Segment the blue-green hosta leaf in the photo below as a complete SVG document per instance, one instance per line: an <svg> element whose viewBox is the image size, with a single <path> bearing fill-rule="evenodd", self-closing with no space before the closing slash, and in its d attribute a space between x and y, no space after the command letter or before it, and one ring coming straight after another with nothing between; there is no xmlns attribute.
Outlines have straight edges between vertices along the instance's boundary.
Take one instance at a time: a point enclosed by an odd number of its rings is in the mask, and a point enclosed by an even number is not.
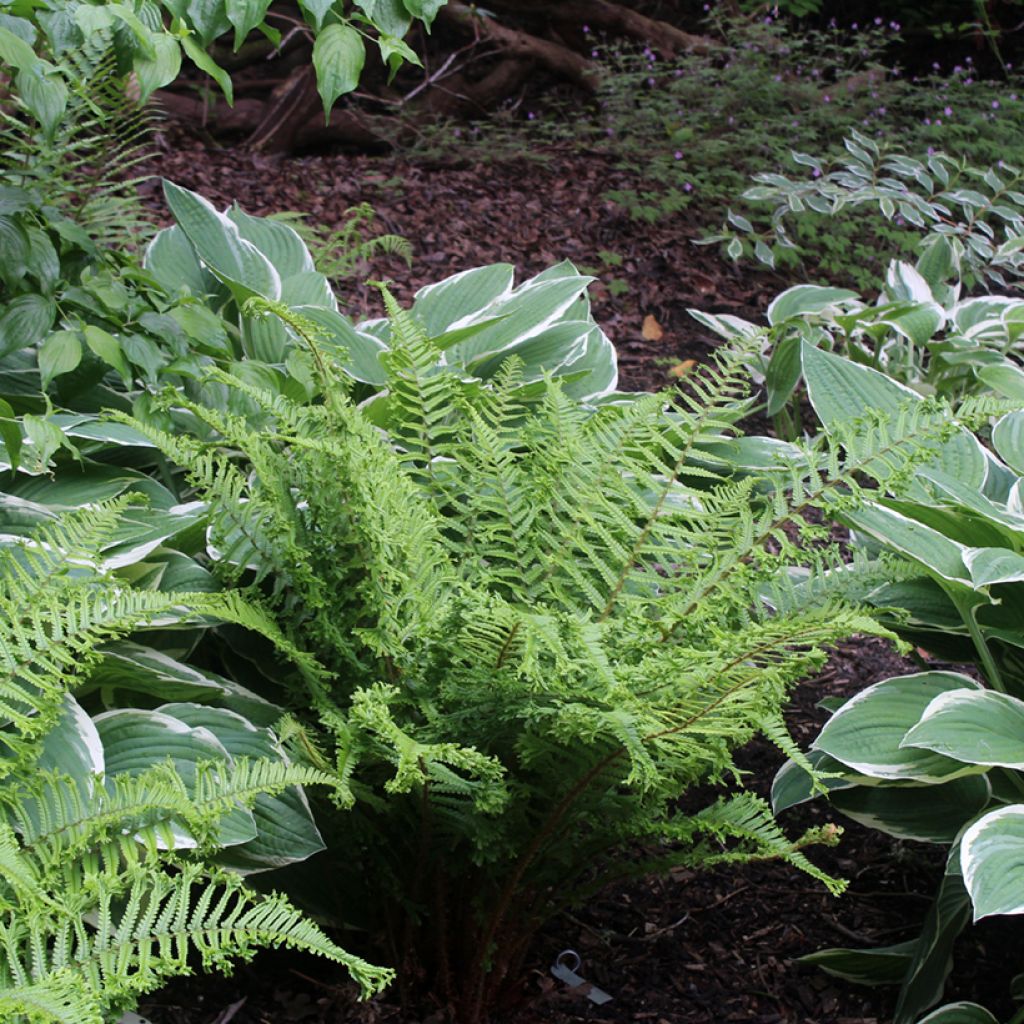
<svg viewBox="0 0 1024 1024"><path fill-rule="evenodd" d="M842 813L864 825L884 832L897 838L948 845L954 841L964 825L987 806L991 798L991 788L985 775L970 775L939 784L923 786L857 786L830 793L830 801Z"/></svg>
<svg viewBox="0 0 1024 1024"><path fill-rule="evenodd" d="M965 550L964 561L970 570L972 582L975 588L982 588L997 584L1024 581L1024 555L1001 548L986 547Z"/></svg>
<svg viewBox="0 0 1024 1024"><path fill-rule="evenodd" d="M314 271L303 271L282 279L281 300L290 306L317 306L337 311L337 300L325 275Z"/></svg>
<svg viewBox="0 0 1024 1024"><path fill-rule="evenodd" d="M811 403L826 429L830 430L842 424L848 425L856 416L870 410L886 413L894 423L901 411L922 401L921 397L904 385L869 367L857 364L834 354L804 344L802 350L804 374ZM981 444L971 432L961 428L947 441L935 441L925 445L936 452L934 459L918 468L918 472L926 475L932 466L967 485L982 488L987 474L987 460ZM926 420L938 424L943 422L942 413L936 412Z"/></svg>
<svg viewBox="0 0 1024 1024"><path fill-rule="evenodd" d="M77 780L89 780L93 776L103 776L105 769L104 749L98 730L90 717L71 694L65 694L63 711L56 724L44 739L42 749L37 765L38 771L50 771L71 777Z"/></svg>
<svg viewBox="0 0 1024 1024"><path fill-rule="evenodd" d="M337 363L356 380L383 387L387 381L387 375L380 361L381 354L387 351L387 346L372 335L355 328L344 316L332 309L309 305L294 307L294 312L312 321L324 332L323 343Z"/></svg>
<svg viewBox="0 0 1024 1024"><path fill-rule="evenodd" d="M195 785L198 764L218 760L230 762L231 758L227 750L208 729L191 727L177 718L159 712L139 709L118 709L95 716L93 720L103 743L107 777L125 773L136 776L170 758L176 770L188 787ZM255 838L257 831L253 814L242 808L236 808L222 816L217 840L224 846L240 845ZM183 827L172 826L171 835L157 835L157 841L163 847L191 848L196 842Z"/></svg>
<svg viewBox="0 0 1024 1024"><path fill-rule="evenodd" d="M927 749L962 762L980 765L999 766L1024 770L1024 702L1010 695L990 690L970 690L964 689L942 693L930 702L918 723L906 733L902 746Z"/></svg>
<svg viewBox="0 0 1024 1024"><path fill-rule="evenodd" d="M967 548L936 530L895 510L867 501L863 506L843 517L849 525L916 561L944 579L970 587L971 575L964 559Z"/></svg>
<svg viewBox="0 0 1024 1024"><path fill-rule="evenodd" d="M916 944L914 940L893 945L868 949L830 948L800 957L799 962L817 966L829 974L849 982L870 986L899 984L909 966Z"/></svg>
<svg viewBox="0 0 1024 1024"><path fill-rule="evenodd" d="M844 289L806 284L801 284L790 288L779 294L770 304L767 311L768 323L774 326L796 317L822 313L838 305L847 305L852 302L858 302L860 297L856 292Z"/></svg>
<svg viewBox="0 0 1024 1024"><path fill-rule="evenodd" d="M1024 805L1017 804L993 810L977 821L965 832L960 845L960 860L964 881L973 904L975 921L985 917L1000 914L1024 914Z"/></svg>
<svg viewBox="0 0 1024 1024"><path fill-rule="evenodd" d="M226 707L259 726L271 726L280 719L282 712L280 708L231 680L207 670L202 670L171 657L166 652L129 641L121 641L104 646L102 650L102 659L91 672L85 688L86 692L99 688L109 693L120 691L143 694L167 701L194 701Z"/></svg>
<svg viewBox="0 0 1024 1024"><path fill-rule="evenodd" d="M928 705L938 694L957 689L979 689L979 684L969 677L958 673L935 671L888 679L869 687L846 702L826 724L812 745L861 774L883 780L909 780L931 783L945 781L978 769L930 751L903 747L902 742L908 731L917 724Z"/></svg>
<svg viewBox="0 0 1024 1024"><path fill-rule="evenodd" d="M161 485L146 475L127 468L88 462L82 464L68 464L56 477L43 479L36 477L28 479L19 477L5 487L6 492L29 501L38 502L55 511L70 510L110 499L132 490L142 491L159 503L166 500L168 507L175 505L175 497Z"/></svg>
<svg viewBox="0 0 1024 1024"><path fill-rule="evenodd" d="M588 336L597 327L585 321L567 321L555 325L538 334L495 354L482 356L466 363L466 369L471 375L486 379L492 377L506 360L514 356L519 358L523 364L522 370L524 382L543 379L546 372L558 373L564 366L579 359L586 353Z"/></svg>
<svg viewBox="0 0 1024 1024"><path fill-rule="evenodd" d="M613 345L606 335L595 324L586 335L584 351L575 359L559 368L558 375L564 377L563 389L566 395L580 402L593 402L614 392L618 382L617 356Z"/></svg>
<svg viewBox="0 0 1024 1024"><path fill-rule="evenodd" d="M796 762L788 759L773 779L771 791L772 810L776 813L823 795L820 790L815 790L811 776ZM820 779L820 783L828 791L856 786L860 777L845 765L830 757L821 750L810 750L807 756L815 770L830 777Z"/></svg>
<svg viewBox="0 0 1024 1024"><path fill-rule="evenodd" d="M512 292L514 269L511 264L500 263L463 271L438 282L424 286L416 293L411 312L420 320L429 336L438 337L469 317L475 318L493 302Z"/></svg>
<svg viewBox="0 0 1024 1024"><path fill-rule="evenodd" d="M945 312L939 304L934 302L923 302L911 304L901 304L886 311L874 321L879 324L887 326L916 345L926 345L944 325L946 317Z"/></svg>
<svg viewBox="0 0 1024 1024"><path fill-rule="evenodd" d="M1024 410L1019 410L1007 414L997 422L992 431L992 443L1000 457L1014 470L1019 474L1024 475Z"/></svg>
<svg viewBox="0 0 1024 1024"><path fill-rule="evenodd" d="M448 362L455 366L470 362L482 356L500 353L537 335L560 322L584 319L590 309L585 290L592 279L574 272L570 275L562 274L547 277L540 275L523 283L509 294L492 302L480 315L490 317L504 317L499 322L448 350Z"/></svg>
<svg viewBox="0 0 1024 1024"><path fill-rule="evenodd" d="M999 1024L997 1018L988 1010L976 1003L961 1001L947 1004L936 1009L920 1020L917 1024Z"/></svg>
<svg viewBox="0 0 1024 1024"><path fill-rule="evenodd" d="M329 119L331 109L339 96L353 91L357 86L365 61L365 44L358 32L347 24L334 23L326 26L318 35L313 48L313 63L316 70L317 87L323 102L326 118Z"/></svg>
<svg viewBox="0 0 1024 1024"><path fill-rule="evenodd" d="M127 425L106 420L96 416L77 414L54 414L49 417L67 436L120 447L155 448L154 444L147 436Z"/></svg>
<svg viewBox="0 0 1024 1024"><path fill-rule="evenodd" d="M298 787L291 787L276 796L260 793L251 809L258 835L244 844L236 846L219 857L221 863L246 873L272 869L303 860L324 849L325 845L312 817L304 792ZM288 759L276 736L270 729L255 726L240 715L228 710L203 706L195 703L175 703L162 705L158 711L176 718L192 727L205 729L214 735L232 757L246 757L252 760L267 758L288 764Z"/></svg>
<svg viewBox="0 0 1024 1024"><path fill-rule="evenodd" d="M147 247L144 257L144 266L170 294L177 294L184 287L194 296L198 298L216 293L220 286L216 279L202 266L184 231L178 225L158 231Z"/></svg>
<svg viewBox="0 0 1024 1024"><path fill-rule="evenodd" d="M1006 364L994 366L984 366L977 371L977 377L1002 396L1012 400L1024 402L1024 371L1012 365Z"/></svg>
<svg viewBox="0 0 1024 1024"><path fill-rule="evenodd" d="M254 245L271 263L282 280L295 275L315 270L312 256L296 230L279 220L249 216L236 204L227 211L227 218L237 226L240 236Z"/></svg>
<svg viewBox="0 0 1024 1024"><path fill-rule="evenodd" d="M243 238L238 226L229 216L216 210L204 197L164 180L164 192L169 208L200 260L218 278L225 282L239 301L255 295L274 300L280 297L280 276L270 260L251 242Z"/></svg>

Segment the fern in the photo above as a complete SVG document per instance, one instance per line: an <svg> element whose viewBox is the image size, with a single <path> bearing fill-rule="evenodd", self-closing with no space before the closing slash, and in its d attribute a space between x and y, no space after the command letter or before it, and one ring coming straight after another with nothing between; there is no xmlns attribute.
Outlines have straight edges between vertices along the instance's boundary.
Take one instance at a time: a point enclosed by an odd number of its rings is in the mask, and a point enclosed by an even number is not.
<svg viewBox="0 0 1024 1024"><path fill-rule="evenodd" d="M183 407L207 426L211 440L193 443L140 426L166 454L184 466L199 498L209 502L220 571L228 581L258 584L283 633L333 675L309 676L304 697L293 702L290 748L298 759L335 773L339 803L348 808L334 868L338 877L377 879L379 924L413 944L395 954L445 978L459 961L458 1015L475 1022L512 972L530 931L560 904L559 892L580 891L616 870L623 850L642 840L664 849L664 863L710 864L777 857L838 889L801 852L809 844L834 838L827 830L788 841L758 803L748 796L690 816L678 809L678 795L694 784L735 779L731 752L759 731L791 750L778 718L792 684L822 666L829 645L856 632L886 632L847 600L839 558L805 516L851 507L863 499L866 478L905 481L941 431L933 411L855 431L843 444L805 444L799 463L778 474L738 477L717 453L748 398L743 351L727 352L692 381L689 393L584 409L553 380L526 386L513 359L485 387L447 370L418 323L385 293L394 346L387 358L390 437L383 437L340 386L314 335L270 304L311 348L326 392L323 404L305 406L219 373L254 404L254 423L165 396L166 409ZM428 891L461 893L432 912L436 926L467 939L438 946L423 905Z"/></svg>
<svg viewBox="0 0 1024 1024"><path fill-rule="evenodd" d="M333 783L332 775L310 766L269 759L199 762L186 778L169 760L137 775L117 774L103 779L39 769L37 759L73 688L86 681L103 643L159 619L162 624L213 619L255 630L293 658L312 687L322 678L322 669L294 646L261 606L237 593L191 594L136 590L99 568L99 554L117 527L125 500L75 512L0 551L0 711L4 716L0 795L0 1002L4 1021L106 1022L173 974L188 973L193 954L206 966L226 967L231 957L249 957L261 946L286 944L341 962L367 993L383 985L390 975L343 951L283 898L249 890L240 878L214 867L208 857L219 849L219 827L225 816L294 786Z"/></svg>

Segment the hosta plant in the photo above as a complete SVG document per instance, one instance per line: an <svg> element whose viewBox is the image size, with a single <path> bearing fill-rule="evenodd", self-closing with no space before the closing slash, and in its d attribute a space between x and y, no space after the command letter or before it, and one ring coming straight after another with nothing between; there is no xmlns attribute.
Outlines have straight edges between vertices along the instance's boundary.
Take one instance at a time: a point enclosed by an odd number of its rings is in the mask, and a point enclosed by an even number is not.
<svg viewBox="0 0 1024 1024"><path fill-rule="evenodd" d="M822 664L829 642L876 625L841 602L823 576L830 556L803 551L787 530L817 535L802 513L861 502L860 479L927 456L931 424L912 415L891 431L850 439L851 452L803 449L789 476L792 497L758 502L769 481L754 475L735 481L723 456L736 406L745 396L744 353L728 355L676 401L657 395L587 409L555 378L533 397L514 351L487 388L469 387L458 364L446 363L428 325L389 300L388 346L378 357L394 414L385 437L367 407L354 402L343 350L320 343L320 321L280 302L250 297L240 312L279 319L308 351L325 394L322 404L302 403L218 372L216 378L254 402L252 418L226 414L168 393L162 405L206 424L201 440L134 423L173 462L186 468L197 497L209 505L209 566L225 583L257 585L275 610L282 630L325 668L319 675L261 669L259 656L234 652L292 708L288 752L333 775L346 814L317 811L329 847L320 876L305 868L289 889L382 941L409 992L424 980L462 1021L476 1022L516 982L535 930L557 909L623 875L780 856L837 888L804 858L804 845L832 837L830 829L787 840L751 793L720 798L694 814L679 810L678 795L697 783L732 777L731 751L760 730L795 754L779 716L790 685ZM773 607L761 598L783 564L807 563L834 596L783 586ZM626 854L639 843L650 852L639 860Z"/></svg>
<svg viewBox="0 0 1024 1024"><path fill-rule="evenodd" d="M701 324L728 340L755 338L760 350L750 365L753 373L764 383L766 411L773 418L778 434L793 437L802 428L797 392L803 379L802 346L815 346L877 370L923 396L938 395L956 402L972 394L989 394L1024 403L1024 300L1012 294L965 295L955 252L946 239L936 238L928 245L914 265L896 259L889 264L883 289L871 303L849 289L801 283L778 294L766 311L767 325L759 325L734 316L690 311Z"/></svg>
<svg viewBox="0 0 1024 1024"><path fill-rule="evenodd" d="M851 544L869 557L887 559L891 578L881 582L865 560L842 572L850 579L862 578L864 599L884 610L893 628L921 649L952 660L977 662L984 682L956 672L933 671L885 680L852 698L837 709L813 744L809 756L817 771L826 775L830 802L846 815L902 838L951 846L946 876L917 939L880 950L828 950L810 957L828 970L859 981L902 981L896 1021L911 1024L941 995L954 939L969 919L1022 911L1024 882L1016 867L1024 853L1024 775L1018 724L1024 709L1024 626L1020 615L1024 596L1024 480L1024 413L1018 410L998 414L986 449L971 432L959 428L934 448L934 458L917 466L914 484L896 496L886 482L870 500L841 516L852 529ZM802 354L810 401L828 432L839 428L851 395L890 416L909 402L924 402L877 371L806 346ZM814 791L803 767L791 762L779 774L772 793L776 811L811 797Z"/></svg>
<svg viewBox="0 0 1024 1024"><path fill-rule="evenodd" d="M207 966L226 967L233 957L249 958L260 946L290 945L345 963L366 992L380 986L389 976L341 950L281 896L259 894L227 867L239 860L251 867L268 854L286 835L286 822L306 807L300 786L331 780L311 767L290 764L270 729L257 729L236 711L190 703L168 703L152 709L116 708L90 715L76 696L108 658L123 657L133 631L214 621L255 627L289 648L258 609L234 595L135 588L104 565L102 550L117 522L120 505L101 505L20 537L5 537L0 556L0 714L4 724L0 754L0 938L0 1008L4 1020L19 1024L43 1020L72 1024L104 1024L170 976L191 971L194 957Z"/></svg>

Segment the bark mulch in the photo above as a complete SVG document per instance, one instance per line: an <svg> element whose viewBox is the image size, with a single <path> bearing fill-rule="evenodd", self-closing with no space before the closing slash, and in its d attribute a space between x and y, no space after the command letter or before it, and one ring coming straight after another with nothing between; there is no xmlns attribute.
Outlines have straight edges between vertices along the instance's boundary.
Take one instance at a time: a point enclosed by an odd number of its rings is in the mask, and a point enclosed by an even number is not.
<svg viewBox="0 0 1024 1024"><path fill-rule="evenodd" d="M772 296L792 281L724 264L712 250L692 245L702 228L695 213L640 226L602 196L607 189L632 185L628 174L590 157L554 152L542 162L417 164L386 157L336 155L277 160L230 150L208 150L196 141L167 135L161 152L145 169L201 192L221 206L236 200L251 214L298 209L328 225L339 225L347 208L366 200L376 207L383 230L404 234L415 246L413 269L393 257L378 261L340 289L344 311L356 317L381 315L380 295L362 279L387 277L406 302L417 287L474 265L507 260L525 277L565 258L595 266L599 249L618 253L623 262L593 288L594 315L618 347L623 389L659 388L673 381L669 369L686 359L702 360L714 342L685 313L689 307L757 319ZM838 848L811 850L815 862L851 883L839 899L796 871L774 863L648 880L612 889L546 928L522 985L521 1003L497 1015L495 1024L570 1024L590 1020L676 1024L882 1024L892 1019L895 992L849 986L797 961L800 956L825 947L885 945L913 937L942 874L943 850L937 846L900 842L842 820L845 833ZM435 1007L411 1016L396 1006L393 993L359 1005L343 976L322 962L285 953L263 954L231 978L178 979L142 1008L154 1024L432 1024L443 1019ZM1012 919L996 919L971 929L960 939L946 998L976 999L1005 1017L1010 1014L1009 981L1018 968ZM879 640L854 640L838 649L823 676L798 688L789 722L796 738L806 746L826 717L815 705L825 696L849 695L884 677L914 669ZM579 972L613 996L599 1008L553 979L548 970L559 950L576 949L583 961ZM782 757L765 743L754 743L737 758L752 788L766 795ZM786 813L782 822L793 834L836 817L815 803ZM625 279L628 292L613 296L607 278ZM647 316L656 319L662 336L642 330ZM163 209L157 186L151 185L152 202Z"/></svg>

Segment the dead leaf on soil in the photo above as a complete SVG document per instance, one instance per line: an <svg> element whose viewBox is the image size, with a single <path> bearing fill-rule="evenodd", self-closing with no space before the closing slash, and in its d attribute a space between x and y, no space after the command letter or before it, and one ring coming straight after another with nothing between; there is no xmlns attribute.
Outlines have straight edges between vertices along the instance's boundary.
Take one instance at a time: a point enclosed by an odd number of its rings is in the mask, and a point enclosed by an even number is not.
<svg viewBox="0 0 1024 1024"><path fill-rule="evenodd" d="M687 359L677 364L669 369L669 375L679 378L686 376L696 365L696 360L692 359Z"/></svg>
<svg viewBox="0 0 1024 1024"><path fill-rule="evenodd" d="M660 341L664 335L664 331L658 321L652 314L647 314L644 319L642 326L642 337L648 341Z"/></svg>

